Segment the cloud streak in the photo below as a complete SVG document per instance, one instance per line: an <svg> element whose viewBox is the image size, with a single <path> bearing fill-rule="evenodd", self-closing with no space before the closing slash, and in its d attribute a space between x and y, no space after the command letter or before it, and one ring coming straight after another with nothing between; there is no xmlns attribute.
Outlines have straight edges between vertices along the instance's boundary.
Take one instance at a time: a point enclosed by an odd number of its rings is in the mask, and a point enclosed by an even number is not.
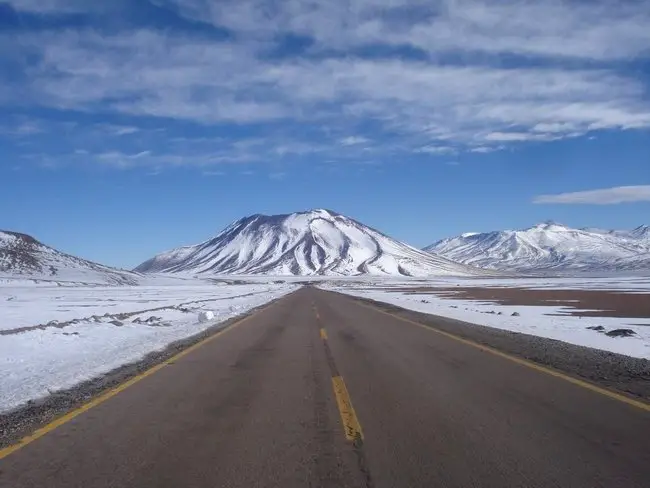
<svg viewBox="0 0 650 488"><path fill-rule="evenodd" d="M542 195L534 198L533 203L540 204L581 204L604 205L639 202L650 202L650 185L638 185L634 186L623 186L601 189L566 193L551 195Z"/></svg>
<svg viewBox="0 0 650 488"><path fill-rule="evenodd" d="M646 86L630 66L650 53L650 3L636 2L624 5L606 0L591 2L508 0L489 2L460 0L150 0L154 7L203 24L206 29L195 31L142 27L114 29L92 25L62 29L41 29L0 34L0 42L13 48L0 53L20 73L0 84L0 106L8 110L43 108L60 113L114 118L120 121L98 125L107 135L127 140L150 137L140 124L153 118L158 126L172 130L179 123L214 129L253 127L262 140L281 139L281 144L265 143L244 148L226 143L228 153L214 150L218 157L201 156L200 161L247 160L320 154L329 158L361 161L368 153L439 158L466 151L480 154L532 142L543 143L581 136L597 130L650 129L650 106ZM10 0L9 5L17 11L43 15L97 12L97 3L72 0ZM119 5L128 10L127 3L118 2L99 17L111 19ZM143 149L136 147L115 160L133 164L125 154L136 154ZM167 138L185 137L185 130L166 134ZM288 135L278 138L276 132L281 126ZM295 45L295 38L304 39L304 45ZM553 18L554 22L539 22L539 18ZM191 150L185 160L196 161ZM164 161L175 161L177 151Z"/></svg>
<svg viewBox="0 0 650 488"><path fill-rule="evenodd" d="M609 1L587 2L520 0L310 0L152 0L157 4L195 21L206 22L251 38L269 39L282 32L314 38L317 49L326 47L344 50L367 45L409 46L431 55L449 52L513 53L530 56L561 57L595 59L625 59L642 55L650 44L650 8L646 2L629 2L625 4ZM540 19L553 19L553 22L540 22Z"/></svg>
<svg viewBox="0 0 650 488"><path fill-rule="evenodd" d="M643 101L643 84L608 70L568 70L548 68L499 68L487 66L453 66L401 59L295 59L273 62L260 59L245 46L181 37L171 38L154 31L141 30L117 36L103 36L91 31L36 36L24 41L30 48L41 52L41 62L29 69L31 82L28 88L33 102L45 106L86 111L108 110L123 114L184 120L205 124L228 123L244 124L289 121L318 124L324 122L354 125L368 118L380 121L386 130L421 134L422 138L506 142L557 139L599 129L624 129L650 127L650 103Z"/></svg>

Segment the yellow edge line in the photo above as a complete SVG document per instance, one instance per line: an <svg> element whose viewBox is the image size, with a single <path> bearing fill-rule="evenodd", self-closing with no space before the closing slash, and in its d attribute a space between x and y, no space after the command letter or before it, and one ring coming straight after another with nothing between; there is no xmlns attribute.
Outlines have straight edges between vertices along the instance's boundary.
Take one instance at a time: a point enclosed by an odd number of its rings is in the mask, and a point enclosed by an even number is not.
<svg viewBox="0 0 650 488"><path fill-rule="evenodd" d="M621 394L611 391L588 382L570 376L553 369L545 367L531 361L514 356L495 349L438 329L434 327L425 325L399 316L379 309L373 306L357 302L361 306L368 308L377 312L441 335L459 342L490 353L516 363L563 380L580 387L646 411L650 412L650 404L630 398Z"/></svg>
<svg viewBox="0 0 650 488"><path fill-rule="evenodd" d="M262 310L258 310L257 312L242 319L178 353L170 358L160 363L141 373L74 410L69 412L44 426L38 429L33 433L21 439L17 443L4 448L0 449L0 461L8 456L42 437L87 411L97 406L168 365L191 353L200 347L217 338L257 315Z"/></svg>
<svg viewBox="0 0 650 488"><path fill-rule="evenodd" d="M328 338L326 330L323 328L321 328L320 331L320 338L324 340L327 340Z"/></svg>
<svg viewBox="0 0 650 488"><path fill-rule="evenodd" d="M355 412L347 389L343 379L341 376L336 376L332 378L333 387L347 440L354 441L358 439L363 440L363 433L359 422Z"/></svg>

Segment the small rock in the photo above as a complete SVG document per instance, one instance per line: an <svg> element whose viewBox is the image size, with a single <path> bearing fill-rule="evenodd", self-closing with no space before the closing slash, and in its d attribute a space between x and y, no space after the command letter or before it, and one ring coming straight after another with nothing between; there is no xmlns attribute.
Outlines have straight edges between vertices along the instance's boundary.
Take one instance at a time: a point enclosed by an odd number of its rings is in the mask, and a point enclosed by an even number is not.
<svg viewBox="0 0 650 488"><path fill-rule="evenodd" d="M497 315L503 315L503 312L498 312Z"/></svg>
<svg viewBox="0 0 650 488"><path fill-rule="evenodd" d="M120 327L124 325L125 324L121 321L117 320L113 320L109 322L111 324Z"/></svg>
<svg viewBox="0 0 650 488"><path fill-rule="evenodd" d="M431 303L427 300L422 299L421 302L422 303Z"/></svg>
<svg viewBox="0 0 650 488"><path fill-rule="evenodd" d="M597 326L590 326L586 327L587 329L597 331L603 331L606 329L602 326L601 325Z"/></svg>
<svg viewBox="0 0 650 488"><path fill-rule="evenodd" d="M53 320L49 322L48 321L47 326L57 326L59 323L59 321L55 320Z"/></svg>
<svg viewBox="0 0 650 488"><path fill-rule="evenodd" d="M630 329L616 329L608 332L606 332L606 335L610 337L629 337L637 334L636 333L636 332Z"/></svg>
<svg viewBox="0 0 650 488"><path fill-rule="evenodd" d="M516 312L513 312L511 315L511 316L516 317L520 316L520 313Z"/></svg>
<svg viewBox="0 0 650 488"><path fill-rule="evenodd" d="M137 317L131 321L133 322L131 323L135 323L139 324L142 323L142 319L138 317Z"/></svg>

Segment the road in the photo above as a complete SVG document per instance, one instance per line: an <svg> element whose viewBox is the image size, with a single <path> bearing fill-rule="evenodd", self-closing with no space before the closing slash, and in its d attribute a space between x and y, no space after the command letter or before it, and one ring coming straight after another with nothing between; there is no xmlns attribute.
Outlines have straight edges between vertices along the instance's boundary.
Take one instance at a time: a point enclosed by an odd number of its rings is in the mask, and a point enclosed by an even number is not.
<svg viewBox="0 0 650 488"><path fill-rule="evenodd" d="M650 412L606 395L463 342L401 320L348 297L311 288L302 288L150 374L8 455L0 461L0 484L3 488L184 487L379 487L520 487L650 487Z"/></svg>

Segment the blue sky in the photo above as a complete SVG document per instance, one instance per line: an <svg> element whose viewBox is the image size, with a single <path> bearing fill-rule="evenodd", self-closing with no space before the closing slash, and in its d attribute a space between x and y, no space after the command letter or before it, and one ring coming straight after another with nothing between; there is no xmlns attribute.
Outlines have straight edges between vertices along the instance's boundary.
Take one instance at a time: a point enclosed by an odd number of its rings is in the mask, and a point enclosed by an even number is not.
<svg viewBox="0 0 650 488"><path fill-rule="evenodd" d="M207 239L236 218L255 213L282 213L320 207L339 211L418 247L460 232L526 227L548 218L578 227L630 228L650 221L650 2L620 1L332 0L11 0L0 5L0 228L26 232L62 250L112 265L131 267L162 250Z"/></svg>

